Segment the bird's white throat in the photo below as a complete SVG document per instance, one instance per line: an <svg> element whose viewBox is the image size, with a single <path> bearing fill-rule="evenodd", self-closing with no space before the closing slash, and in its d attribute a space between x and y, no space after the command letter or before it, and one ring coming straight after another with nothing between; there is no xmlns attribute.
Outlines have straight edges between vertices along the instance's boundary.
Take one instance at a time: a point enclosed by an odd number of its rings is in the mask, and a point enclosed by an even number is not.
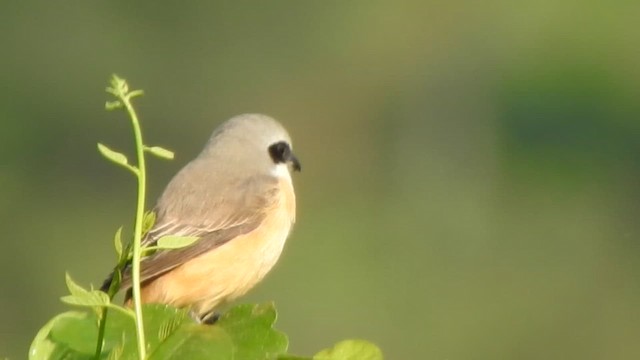
<svg viewBox="0 0 640 360"><path fill-rule="evenodd" d="M290 182L291 178L291 177L288 166L289 165L282 163L278 164L274 164L276 165L272 168L271 173L272 175L278 178L288 179Z"/></svg>

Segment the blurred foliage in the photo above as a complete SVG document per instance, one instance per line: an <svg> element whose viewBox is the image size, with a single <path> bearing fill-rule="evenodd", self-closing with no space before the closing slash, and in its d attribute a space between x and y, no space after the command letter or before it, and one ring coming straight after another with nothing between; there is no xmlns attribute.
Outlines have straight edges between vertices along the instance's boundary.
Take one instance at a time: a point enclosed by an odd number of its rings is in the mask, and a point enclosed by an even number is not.
<svg viewBox="0 0 640 360"><path fill-rule="evenodd" d="M276 318L276 311L273 304L253 305L247 304L236 306L224 314L214 325L198 324L188 314L188 310L179 310L166 305L148 304L143 307L149 360L158 359L288 359L311 360L312 358L287 355L288 340L286 335L272 328ZM98 335L98 319L95 312L88 312L69 311L56 316L39 332L30 349L30 359L65 359L95 359L95 340ZM125 315L121 312L111 312L107 322L104 350L100 359L138 359L133 318ZM346 340L314 355L312 360L382 360L381 351L374 345L362 340Z"/></svg>
<svg viewBox="0 0 640 360"><path fill-rule="evenodd" d="M286 124L305 170L295 180L299 204L298 222L275 272L242 302L274 300L279 308L279 328L290 335L293 353L313 353L319 345L355 336L375 341L390 359L425 358L501 358L626 359L640 357L636 336L640 331L640 252L638 238L640 113L639 2L580 3L544 0L533 2L307 2L281 1L267 5L245 2L144 3L123 1L67 3L37 1L0 4L0 96L0 189L0 217L5 225L5 242L0 257L0 354L22 359L37 329L64 306L57 300L64 292L63 272L78 274L79 282L99 284L112 265L112 233L129 216L135 187L131 178L99 160L94 147L98 139L130 154L131 139L121 138L128 124L102 111L104 78L115 71L137 81L131 85L148 90L138 109L150 125L145 138L177 151L175 162L150 162L151 195L156 197L174 172L198 152L217 123L242 112L265 112Z"/></svg>

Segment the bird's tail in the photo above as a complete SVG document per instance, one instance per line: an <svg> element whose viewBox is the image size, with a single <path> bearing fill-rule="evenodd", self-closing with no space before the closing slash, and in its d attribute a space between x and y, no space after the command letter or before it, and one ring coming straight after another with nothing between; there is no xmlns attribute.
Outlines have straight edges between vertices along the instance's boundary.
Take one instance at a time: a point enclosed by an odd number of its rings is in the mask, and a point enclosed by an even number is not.
<svg viewBox="0 0 640 360"><path fill-rule="evenodd" d="M114 272L116 270L112 271L104 281L101 287L100 286L100 290L106 293L108 293L110 288L113 281L114 273Z"/></svg>

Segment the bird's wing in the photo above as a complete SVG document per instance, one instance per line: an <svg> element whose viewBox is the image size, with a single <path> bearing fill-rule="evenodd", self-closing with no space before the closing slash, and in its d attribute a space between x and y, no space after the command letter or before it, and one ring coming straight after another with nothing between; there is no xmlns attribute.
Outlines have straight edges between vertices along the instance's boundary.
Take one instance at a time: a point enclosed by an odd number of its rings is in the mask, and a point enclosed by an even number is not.
<svg viewBox="0 0 640 360"><path fill-rule="evenodd" d="M188 236L194 236L199 238L194 244L183 248L168 250L160 250L145 258L141 262L141 282L147 281L159 276L196 257L218 247L239 236L250 232L260 226L268 211L278 204L280 192L277 178L262 176L248 179L218 197L210 204L198 203L196 211L200 213L207 213L206 217L195 217L202 220L197 224L182 216L185 211L183 203L179 208L171 208L163 213L159 213L158 222L149 232L143 241L144 246L152 246L156 244L157 240L167 235ZM120 288L127 288L131 286L131 276L130 269L125 269ZM187 213L194 209L186 209Z"/></svg>

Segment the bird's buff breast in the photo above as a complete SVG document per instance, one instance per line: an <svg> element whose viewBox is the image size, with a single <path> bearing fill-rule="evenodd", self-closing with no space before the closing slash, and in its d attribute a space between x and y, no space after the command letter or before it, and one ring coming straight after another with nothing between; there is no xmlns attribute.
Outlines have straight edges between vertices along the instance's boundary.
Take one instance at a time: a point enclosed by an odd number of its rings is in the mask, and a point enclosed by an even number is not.
<svg viewBox="0 0 640 360"><path fill-rule="evenodd" d="M153 281L142 289L143 302L167 303L179 307L190 306L192 311L199 316L204 316L223 303L233 300L243 295L264 278L278 260L295 217L295 199L290 181L284 179L280 182L283 187L282 195L260 225L253 231L238 237L213 250L199 256L178 267Z"/></svg>

